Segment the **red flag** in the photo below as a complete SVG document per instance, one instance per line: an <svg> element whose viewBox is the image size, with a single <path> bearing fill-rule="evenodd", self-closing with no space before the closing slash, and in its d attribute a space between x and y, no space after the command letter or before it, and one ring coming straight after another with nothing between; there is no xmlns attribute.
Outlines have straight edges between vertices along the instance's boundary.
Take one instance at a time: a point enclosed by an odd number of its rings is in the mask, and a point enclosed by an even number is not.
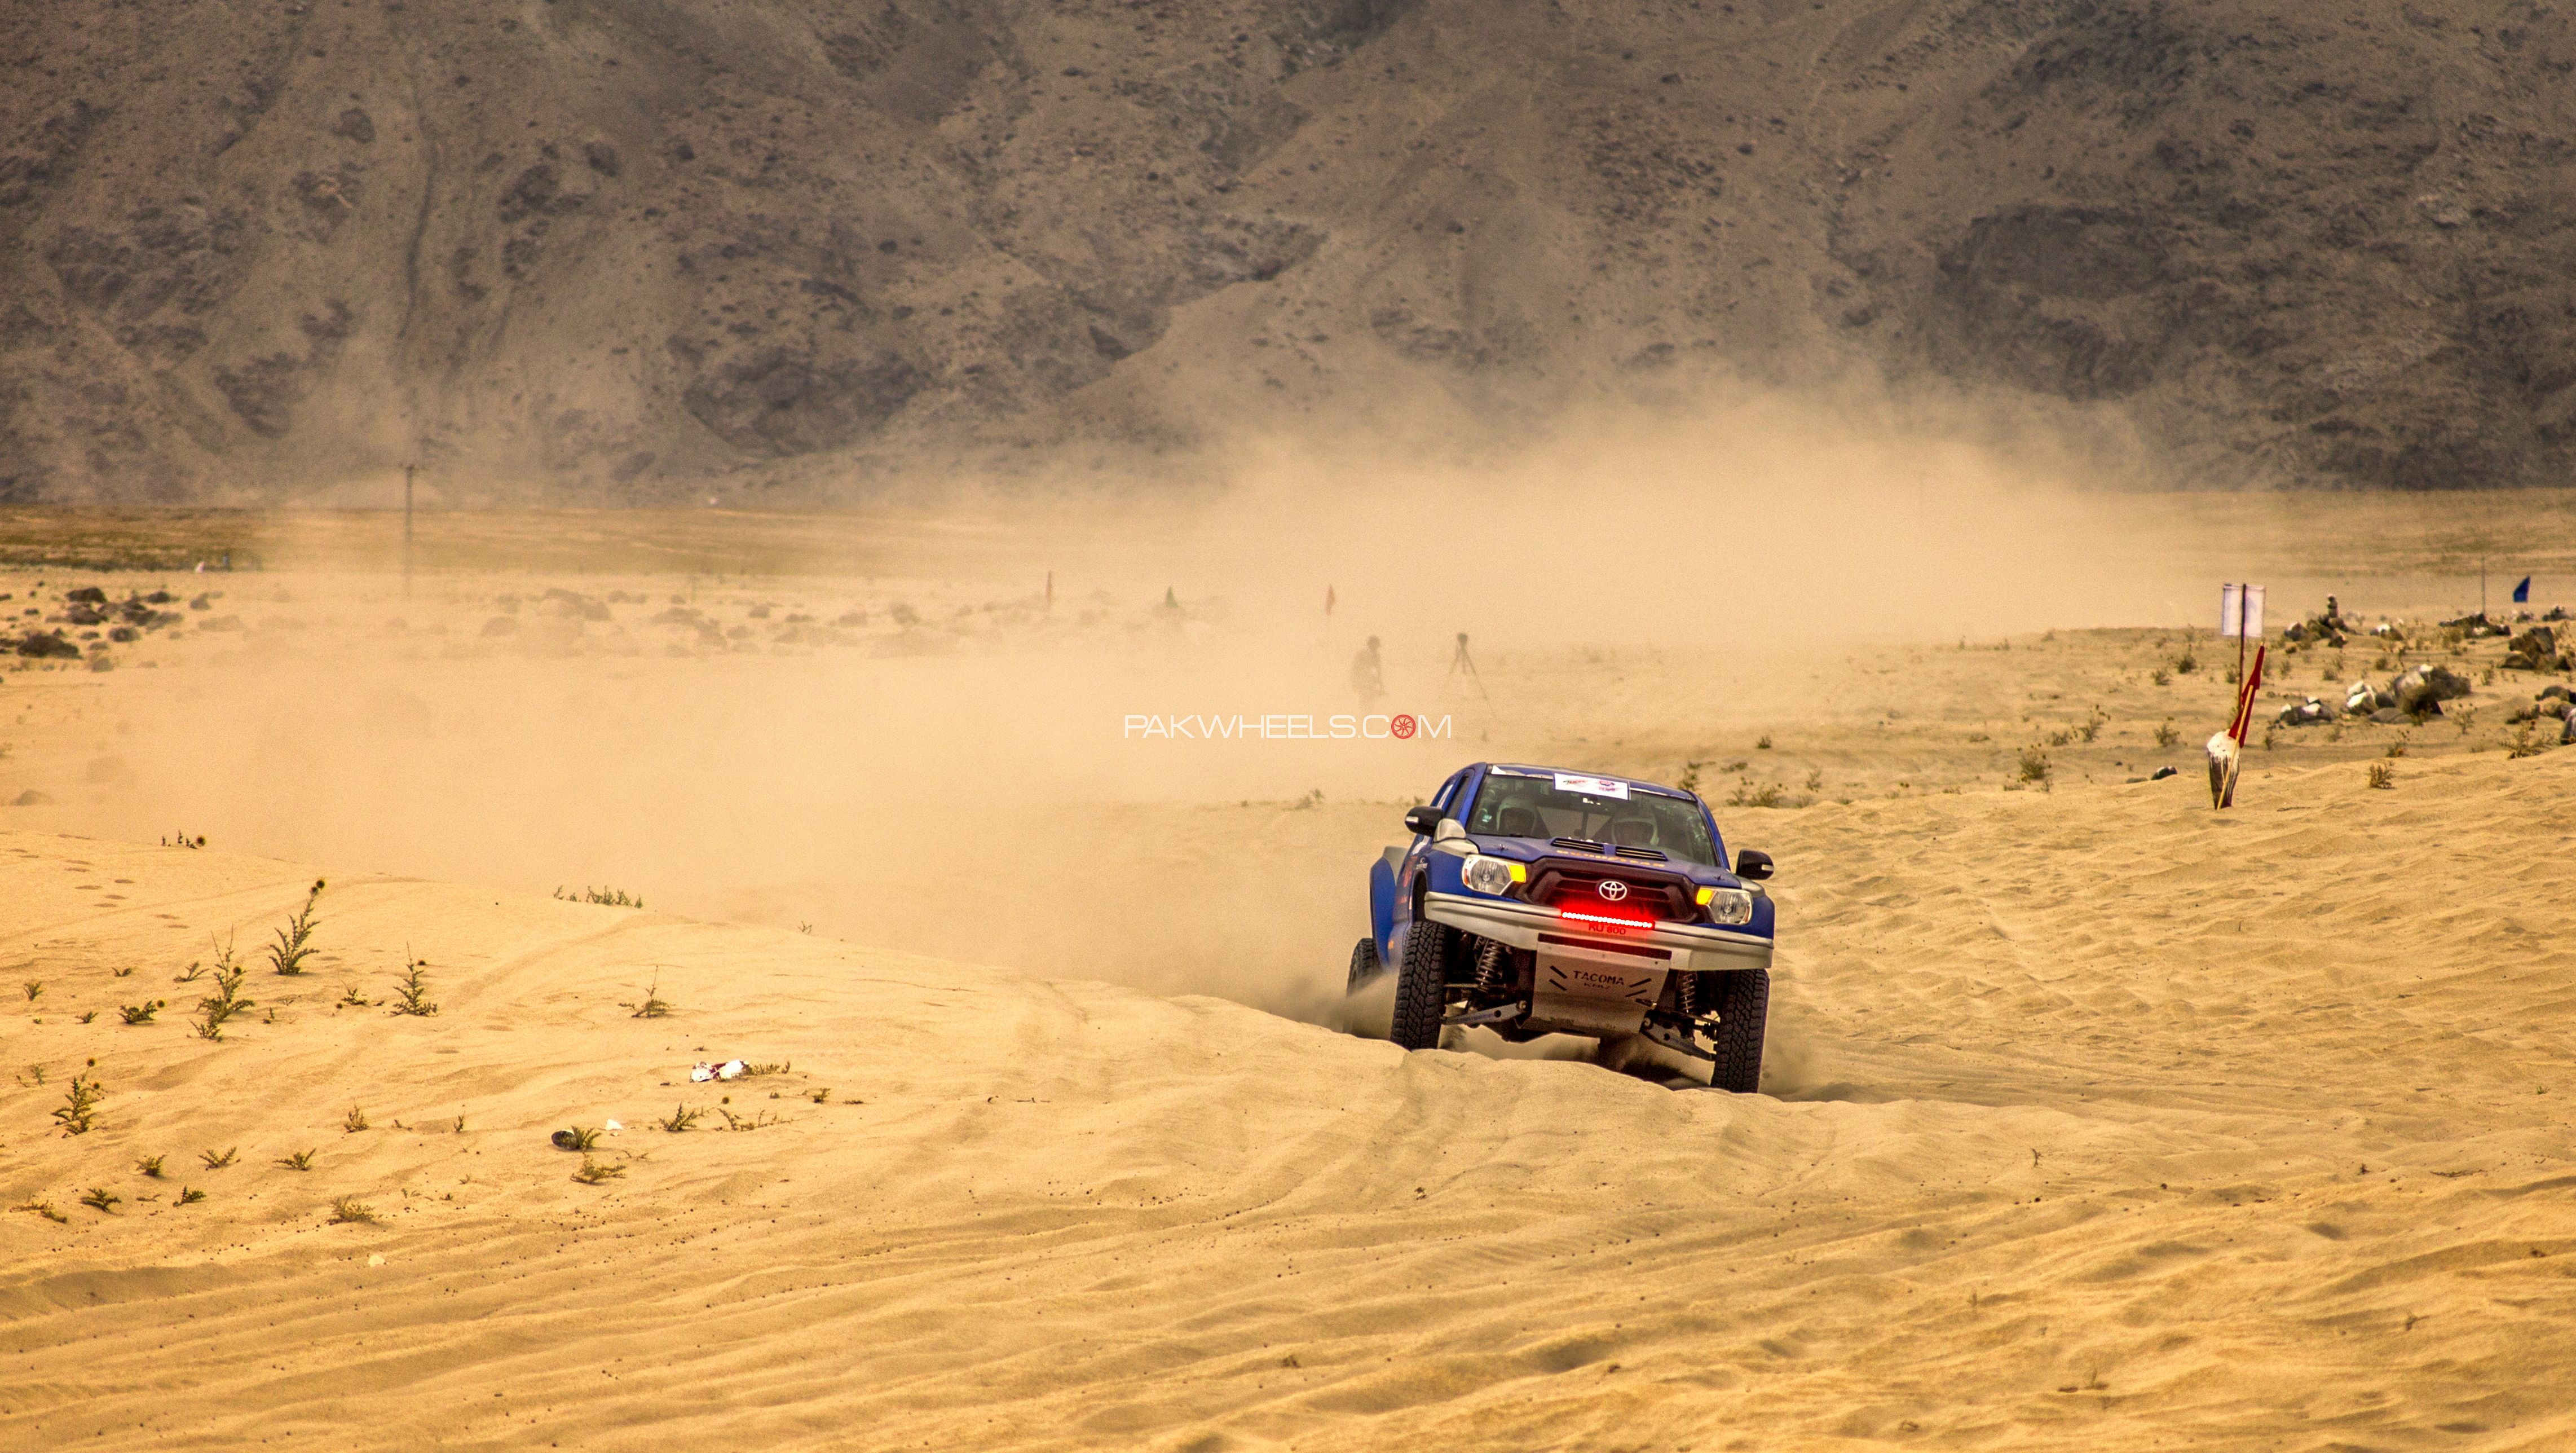
<svg viewBox="0 0 2576 1453"><path fill-rule="evenodd" d="M2237 706L2228 734L2241 745L2246 739L2257 693L2259 689L2267 647L2257 647L2251 666L2241 684Z"/></svg>

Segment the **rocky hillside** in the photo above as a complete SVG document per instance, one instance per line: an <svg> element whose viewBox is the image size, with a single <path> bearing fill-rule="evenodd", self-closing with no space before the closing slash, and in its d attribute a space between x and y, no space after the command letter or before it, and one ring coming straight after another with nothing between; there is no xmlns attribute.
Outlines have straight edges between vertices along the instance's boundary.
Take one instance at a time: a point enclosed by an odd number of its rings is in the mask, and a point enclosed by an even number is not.
<svg viewBox="0 0 2576 1453"><path fill-rule="evenodd" d="M2023 0L981 0L191 0L61 0L0 33L0 500L292 497L415 460L447 492L587 499L861 489L906 465L1175 449L1245 423L1355 429L1438 411L1522 420L1598 396L1674 397L1717 373L1802 388L1881 378L1905 389L2020 399L2130 427L2176 483L2436 487L2558 483L2576 451L2575 35L2547 5Z"/></svg>

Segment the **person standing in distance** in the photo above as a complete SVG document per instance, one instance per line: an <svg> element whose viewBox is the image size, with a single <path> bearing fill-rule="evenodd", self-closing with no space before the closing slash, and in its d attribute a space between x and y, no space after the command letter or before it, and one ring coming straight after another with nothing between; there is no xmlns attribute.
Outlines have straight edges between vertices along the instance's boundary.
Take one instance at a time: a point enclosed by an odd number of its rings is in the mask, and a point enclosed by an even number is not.
<svg viewBox="0 0 2576 1453"><path fill-rule="evenodd" d="M1351 685L1364 714L1372 712L1385 693L1383 681L1379 639L1372 635L1355 658L1351 668Z"/></svg>

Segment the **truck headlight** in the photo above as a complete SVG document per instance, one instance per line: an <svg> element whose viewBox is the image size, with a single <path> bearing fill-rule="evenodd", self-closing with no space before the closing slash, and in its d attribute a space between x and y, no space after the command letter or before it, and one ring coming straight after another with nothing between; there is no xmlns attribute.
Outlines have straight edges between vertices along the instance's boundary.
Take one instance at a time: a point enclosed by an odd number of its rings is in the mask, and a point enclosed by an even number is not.
<svg viewBox="0 0 2576 1453"><path fill-rule="evenodd" d="M1748 923L1753 915L1753 897L1749 891L1738 888L1702 887L1698 893L1699 902L1708 909L1713 922L1722 925L1739 925Z"/></svg>
<svg viewBox="0 0 2576 1453"><path fill-rule="evenodd" d="M1500 896L1507 893L1512 884L1522 879L1524 871L1518 864L1495 857L1478 856L1469 860L1462 871L1462 880L1467 888L1478 893Z"/></svg>

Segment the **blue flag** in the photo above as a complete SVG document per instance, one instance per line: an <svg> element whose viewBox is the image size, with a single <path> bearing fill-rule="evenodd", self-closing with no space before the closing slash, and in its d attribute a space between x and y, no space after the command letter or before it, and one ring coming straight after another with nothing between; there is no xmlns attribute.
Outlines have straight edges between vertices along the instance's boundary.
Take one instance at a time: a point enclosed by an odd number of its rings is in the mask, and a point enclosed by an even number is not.
<svg viewBox="0 0 2576 1453"><path fill-rule="evenodd" d="M2518 604L2528 603L2530 596L2531 577L2526 576L2517 584L2512 593L2512 601Z"/></svg>

